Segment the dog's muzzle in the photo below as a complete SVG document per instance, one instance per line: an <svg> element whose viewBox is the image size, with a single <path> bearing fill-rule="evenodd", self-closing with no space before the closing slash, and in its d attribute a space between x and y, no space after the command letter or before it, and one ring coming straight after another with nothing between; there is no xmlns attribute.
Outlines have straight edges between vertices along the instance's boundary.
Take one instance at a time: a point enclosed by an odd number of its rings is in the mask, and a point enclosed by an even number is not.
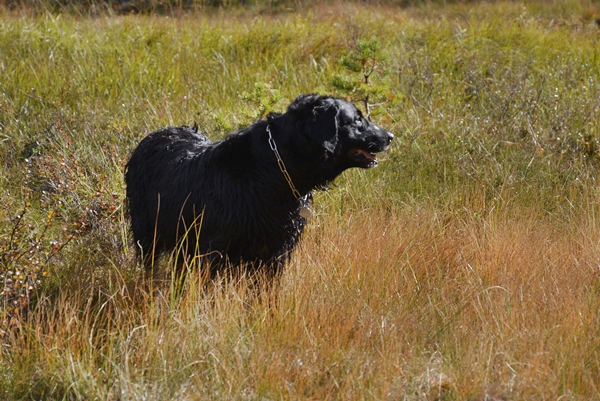
<svg viewBox="0 0 600 401"><path fill-rule="evenodd" d="M374 131L376 131L375 140L368 144L367 148L352 148L347 153L347 157L354 163L363 168L372 168L378 166L377 153L384 151L389 147L394 137L393 134L375 125Z"/></svg>

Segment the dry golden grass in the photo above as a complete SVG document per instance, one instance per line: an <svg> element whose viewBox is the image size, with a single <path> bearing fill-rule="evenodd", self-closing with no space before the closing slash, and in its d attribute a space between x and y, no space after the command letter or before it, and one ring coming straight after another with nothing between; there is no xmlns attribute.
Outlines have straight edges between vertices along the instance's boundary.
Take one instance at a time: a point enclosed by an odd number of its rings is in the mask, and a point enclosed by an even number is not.
<svg viewBox="0 0 600 401"><path fill-rule="evenodd" d="M28 385L33 395L62 394L71 399L258 399L506 399L592 399L600 396L599 336L600 298L598 294L600 235L594 215L563 223L540 218L537 212L517 216L495 211L484 217L409 206L401 211L368 210L350 215L329 215L325 209L312 222L300 249L286 271L279 290L261 298L243 282L235 284L223 282L208 290L198 274L192 274L182 296L171 291L169 283L155 283L151 291L144 282L113 277L95 288L60 294L51 308L42 301L19 341L10 346L22 348L14 370L37 368Z"/></svg>

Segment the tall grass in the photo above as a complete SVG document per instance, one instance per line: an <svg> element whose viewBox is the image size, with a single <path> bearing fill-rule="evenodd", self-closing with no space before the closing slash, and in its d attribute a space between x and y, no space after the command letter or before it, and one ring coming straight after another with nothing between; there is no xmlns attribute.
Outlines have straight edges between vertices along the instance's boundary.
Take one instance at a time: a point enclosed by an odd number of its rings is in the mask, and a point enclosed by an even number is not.
<svg viewBox="0 0 600 401"><path fill-rule="evenodd" d="M311 226L307 238L285 275L275 303L248 302L245 286L225 285L207 293L193 276L182 298L169 297L169 292L148 293L139 287L135 295L113 274L114 286L100 285L88 291L64 292L41 303L10 352L10 364L4 365L4 385L13 397L40 398L163 399L297 399L384 399L432 399L441 396L445 399L487 399L552 398L567 394L586 400L597 396L598 363L598 244L597 221L583 217L575 227L558 227L525 214L516 220L493 215L482 218L458 218L427 208L392 213L371 210L366 222L361 217L331 218Z"/></svg>
<svg viewBox="0 0 600 401"><path fill-rule="evenodd" d="M594 21L596 2L582 2L425 5L409 8L341 3L311 3L300 12L253 15L251 11L184 13L179 16L85 16L66 13L19 14L3 10L0 20L0 235L2 294L0 393L4 399L546 399L592 399L600 397L598 189L600 86L599 30ZM342 61L361 41L375 38L382 46L374 79L386 88L372 118L396 134L396 142L373 171L347 171L329 191L317 193L316 213L276 292L257 289L252 280L218 282L207 286L201 272L192 272L183 286L170 280L168 256L159 263L165 280L150 279L137 264L128 235L122 169L131 151L144 135L160 126L196 123L215 140L272 110L280 111L300 92L336 93L334 77L346 72Z"/></svg>

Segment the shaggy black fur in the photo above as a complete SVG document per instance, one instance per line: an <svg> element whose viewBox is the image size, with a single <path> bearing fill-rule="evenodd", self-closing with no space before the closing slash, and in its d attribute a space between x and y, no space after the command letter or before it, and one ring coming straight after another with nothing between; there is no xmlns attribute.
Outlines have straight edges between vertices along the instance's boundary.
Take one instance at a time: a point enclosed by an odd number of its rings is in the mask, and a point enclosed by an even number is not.
<svg viewBox="0 0 600 401"><path fill-rule="evenodd" d="M127 164L125 176L134 239L145 258L182 245L185 253L206 255L214 273L228 261L235 265L244 262L251 262L253 266L261 266L272 273L278 272L298 241L307 220L299 215L302 201L295 197L278 164L277 158L269 143L268 126L294 185L303 198L312 201L312 190L322 187L333 180L345 170L352 167L369 168L377 164L375 153L385 150L394 138L392 134L365 119L355 106L341 99L312 95L303 95L292 101L285 114L273 114L243 130L232 134L220 141L212 142L195 128L184 127L163 129L150 134L136 148Z"/></svg>

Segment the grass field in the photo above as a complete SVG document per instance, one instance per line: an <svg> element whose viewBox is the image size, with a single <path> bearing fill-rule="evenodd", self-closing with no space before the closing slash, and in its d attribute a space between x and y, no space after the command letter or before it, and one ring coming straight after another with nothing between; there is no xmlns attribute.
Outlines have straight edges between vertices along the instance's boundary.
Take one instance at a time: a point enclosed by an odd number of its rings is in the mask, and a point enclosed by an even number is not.
<svg viewBox="0 0 600 401"><path fill-rule="evenodd" d="M283 6L209 8L158 15L115 15L110 10L47 12L36 9L0 11L0 276L3 281L1 320L0 399L113 400L295 399L310 400L600 400L600 215L598 181L600 166L600 14L598 1L557 0L552 2L426 3L405 7L344 2L290 2ZM197 124L214 140L251 123L269 111L282 111L297 94L313 92L348 97L361 106L360 97L369 92L374 121L394 132L396 140L374 171L347 171L328 191L316 194L316 211L277 291L259 295L249 282L217 282L208 290L199 271L191 272L183 289L168 274L171 260L161 260L164 280L149 280L136 262L124 202L123 166L142 136L165 125ZM348 63L370 44L374 47L367 64L375 67L367 85L358 85L364 76Z"/></svg>

